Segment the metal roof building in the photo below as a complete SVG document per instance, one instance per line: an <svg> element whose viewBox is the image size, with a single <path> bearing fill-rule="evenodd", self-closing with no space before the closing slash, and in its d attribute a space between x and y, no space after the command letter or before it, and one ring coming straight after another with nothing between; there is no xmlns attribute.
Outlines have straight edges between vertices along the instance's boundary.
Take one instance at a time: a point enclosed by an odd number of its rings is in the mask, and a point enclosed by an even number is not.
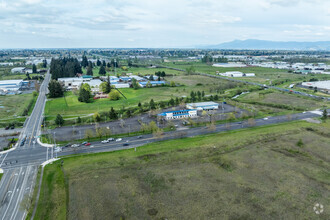
<svg viewBox="0 0 330 220"><path fill-rule="evenodd" d="M183 110L180 110L164 112L157 115L160 116L165 117L166 120L174 119L187 118L192 117L196 117L197 115L197 110L195 109L187 109Z"/></svg>
<svg viewBox="0 0 330 220"><path fill-rule="evenodd" d="M198 103L187 103L186 106L188 109L207 110L214 110L219 108L219 104L215 102L200 102Z"/></svg>

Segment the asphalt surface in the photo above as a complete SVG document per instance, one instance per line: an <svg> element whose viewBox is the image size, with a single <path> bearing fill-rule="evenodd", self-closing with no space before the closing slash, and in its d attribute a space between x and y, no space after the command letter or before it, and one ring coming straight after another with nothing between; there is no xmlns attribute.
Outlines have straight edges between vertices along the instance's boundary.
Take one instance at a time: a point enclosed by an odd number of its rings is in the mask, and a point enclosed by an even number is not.
<svg viewBox="0 0 330 220"><path fill-rule="evenodd" d="M49 152L46 148L41 146L36 143L36 139L40 132L44 107L46 99L47 87L50 77L48 73L40 89L40 93L34 109L31 115L25 124L19 139L19 143L26 138L25 144L16 148L15 150L0 155L0 167L5 171L0 183L0 220L25 219L27 211L24 207L22 202L27 196L31 196L36 179L37 171L40 164L50 158ZM135 136L125 138L121 141L114 141L104 144L100 143L100 141L91 143L91 146L83 146L74 148L70 147L65 148L54 156L64 156L81 153L91 153L111 151L138 147L153 142L194 136L231 130L241 129L249 127L248 121L217 125L215 129L211 130L205 127L200 127L167 132L159 138L154 137L150 134L139 137ZM269 117L266 119L255 119L255 126L261 126L296 120L318 117L320 117L321 112L304 112L306 113L293 114L289 116L283 116Z"/></svg>
<svg viewBox="0 0 330 220"><path fill-rule="evenodd" d="M22 201L27 200L27 196L31 196L35 182L38 169L38 166L42 161L41 157L37 158L34 156L42 154L46 155L46 149L36 144L36 136L40 134L40 128L42 121L42 117L45 104L48 84L51 75L48 73L40 88L39 95L35 106L30 116L26 122L20 135L18 145L16 150L6 153L0 155L0 167L5 171L0 183L0 220L25 219L27 212ZM25 140L24 144L20 145L22 140ZM38 154L34 153L38 151Z"/></svg>

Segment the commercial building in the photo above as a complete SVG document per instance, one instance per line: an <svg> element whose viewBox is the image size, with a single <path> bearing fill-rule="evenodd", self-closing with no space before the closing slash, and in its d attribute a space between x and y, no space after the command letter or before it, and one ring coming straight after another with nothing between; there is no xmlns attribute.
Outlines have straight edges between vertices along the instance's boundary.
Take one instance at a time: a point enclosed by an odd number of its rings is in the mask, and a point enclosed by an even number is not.
<svg viewBox="0 0 330 220"><path fill-rule="evenodd" d="M303 82L302 85L303 86L310 88L310 87L315 88L315 87L322 90L329 91L330 91L330 81L318 81L314 82Z"/></svg>
<svg viewBox="0 0 330 220"><path fill-rule="evenodd" d="M21 89L27 87L29 83L28 81L18 80L4 80L0 81L0 91L1 89L3 93L14 92L16 92Z"/></svg>
<svg viewBox="0 0 330 220"><path fill-rule="evenodd" d="M149 82L150 82L151 86L159 86L167 84L164 82L166 81L149 81L148 82L144 81L145 82L139 82L139 85L142 87L146 87L146 86L148 83Z"/></svg>
<svg viewBox="0 0 330 220"><path fill-rule="evenodd" d="M215 102L201 102L197 103L190 103L186 104L186 108L189 109L206 110L214 110L219 109L219 104Z"/></svg>
<svg viewBox="0 0 330 220"><path fill-rule="evenodd" d="M197 110L195 109L184 109L186 110L181 110L171 111L165 112L158 114L158 116L165 117L166 120L177 119L185 118L196 117L197 115Z"/></svg>
<svg viewBox="0 0 330 220"><path fill-rule="evenodd" d="M16 67L12 69L11 68L11 73L17 73L24 74L26 69L25 67Z"/></svg>

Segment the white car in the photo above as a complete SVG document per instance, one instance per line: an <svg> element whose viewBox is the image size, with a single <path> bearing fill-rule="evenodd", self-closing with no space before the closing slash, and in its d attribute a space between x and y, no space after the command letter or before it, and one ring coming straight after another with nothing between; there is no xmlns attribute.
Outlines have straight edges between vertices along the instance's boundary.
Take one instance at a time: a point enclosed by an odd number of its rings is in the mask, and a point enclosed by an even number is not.
<svg viewBox="0 0 330 220"><path fill-rule="evenodd" d="M116 142L122 141L122 138L118 138L114 141L118 141Z"/></svg>
<svg viewBox="0 0 330 220"><path fill-rule="evenodd" d="M267 116L265 119L264 117L264 120L268 120Z"/></svg>
<svg viewBox="0 0 330 220"><path fill-rule="evenodd" d="M79 147L81 145L77 144L73 144L73 145L70 146L72 147Z"/></svg>
<svg viewBox="0 0 330 220"><path fill-rule="evenodd" d="M109 137L108 142L116 140L114 138L110 138Z"/></svg>
<svg viewBox="0 0 330 220"><path fill-rule="evenodd" d="M100 142L104 144L110 142L108 140L104 140Z"/></svg>
<svg viewBox="0 0 330 220"><path fill-rule="evenodd" d="M54 151L55 152L61 152L62 150L62 148L60 147L56 147Z"/></svg>

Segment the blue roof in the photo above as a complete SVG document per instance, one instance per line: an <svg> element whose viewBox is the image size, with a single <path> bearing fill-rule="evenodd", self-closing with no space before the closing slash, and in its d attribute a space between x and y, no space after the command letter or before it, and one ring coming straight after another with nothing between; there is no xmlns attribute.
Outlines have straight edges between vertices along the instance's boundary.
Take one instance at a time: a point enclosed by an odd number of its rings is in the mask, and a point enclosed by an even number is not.
<svg viewBox="0 0 330 220"><path fill-rule="evenodd" d="M162 116L166 116L167 113L171 113L175 114L176 113L181 113L176 115L189 115L189 112L192 111L196 111L196 109L186 109L184 110L179 110L164 112L157 115Z"/></svg>

